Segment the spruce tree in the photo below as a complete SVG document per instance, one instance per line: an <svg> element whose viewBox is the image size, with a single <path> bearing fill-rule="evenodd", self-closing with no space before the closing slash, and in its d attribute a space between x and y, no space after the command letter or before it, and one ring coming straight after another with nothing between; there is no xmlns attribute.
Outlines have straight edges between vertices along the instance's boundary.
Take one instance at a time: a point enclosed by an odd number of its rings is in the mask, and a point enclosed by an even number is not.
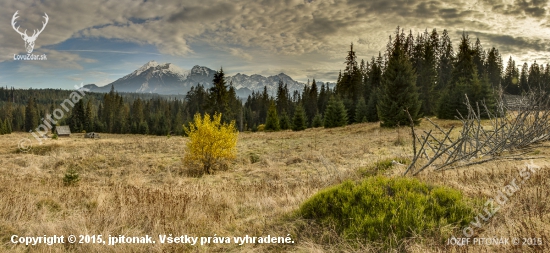
<svg viewBox="0 0 550 253"><path fill-rule="evenodd" d="M367 121L370 122L375 122L379 121L377 109L378 97L378 92L379 94L378 87L377 89L373 89L370 94L369 99L367 105Z"/></svg>
<svg viewBox="0 0 550 253"><path fill-rule="evenodd" d="M494 110L496 105L492 88L490 87L488 75L484 72L479 79L478 68L474 61L479 53L471 49L471 47L468 35L463 34L457 55L457 59L453 68L452 79L445 91L445 95L441 98L438 113L438 117L444 119L454 119L457 115L457 109L464 117L465 115L467 106L464 104L466 100L465 93L472 106L475 108L475 103L484 101L490 110Z"/></svg>
<svg viewBox="0 0 550 253"><path fill-rule="evenodd" d="M419 98L422 102L421 111L423 115L435 115L436 107L438 97L437 86L437 60L439 44L439 39L435 28L430 36L426 31L424 34L425 38L420 37L417 41L417 45L415 47L416 51L420 51L414 54L417 58L415 66L417 74L417 80L416 85L419 90Z"/></svg>
<svg viewBox="0 0 550 253"><path fill-rule="evenodd" d="M360 123L362 123L367 122L367 118L368 110L367 105L364 98L360 98L356 106L355 121L355 122Z"/></svg>
<svg viewBox="0 0 550 253"><path fill-rule="evenodd" d="M498 50L494 46L489 52L487 56L486 67L486 72L488 76L488 80L490 85L493 89L500 89L501 85L502 73L503 66L502 65L502 59L500 55Z"/></svg>
<svg viewBox="0 0 550 253"><path fill-rule="evenodd" d="M228 113L228 87L225 80L225 76L222 67L220 70L215 73L213 80L213 86L209 90L209 97L208 102L209 100L210 112L212 116L216 113L222 113L222 122L229 122Z"/></svg>
<svg viewBox="0 0 550 253"><path fill-rule="evenodd" d="M437 90L442 91L445 89L450 82L451 78L451 74L453 70L455 58L451 40L448 34L447 30L444 30L442 35L438 54L439 54L439 64L437 70L438 74L437 75Z"/></svg>
<svg viewBox="0 0 550 253"><path fill-rule="evenodd" d="M347 125L348 120L346 108L341 100L331 96L328 103L324 118L324 128L330 128L339 127Z"/></svg>
<svg viewBox="0 0 550 253"><path fill-rule="evenodd" d="M377 106L378 115L381 121L381 127L388 127L405 126L410 124L409 118L404 110L408 110L415 124L419 124L419 114L421 103L418 98L418 94L416 86L416 76L412 66L408 58L403 51L403 43L398 35L394 41L389 60L386 70L383 75L379 98Z"/></svg>
<svg viewBox="0 0 550 253"><path fill-rule="evenodd" d="M324 82L321 86L321 89L319 93L318 102L318 112L322 114L325 111L329 96L329 89L328 84L325 89L325 85Z"/></svg>
<svg viewBox="0 0 550 253"><path fill-rule="evenodd" d="M502 82L503 89L508 93L514 95L519 95L521 92L519 85L519 72L512 57L510 55L510 57L507 64Z"/></svg>
<svg viewBox="0 0 550 253"><path fill-rule="evenodd" d="M7 129L7 133L10 134L12 133L12 126L11 119L10 121L7 117L6 119Z"/></svg>
<svg viewBox="0 0 550 253"><path fill-rule="evenodd" d="M476 41L474 46L471 52L473 64L475 65L479 80L483 79L483 76L486 72L486 67L485 63L486 59L485 51L483 49L480 41L479 38L476 38Z"/></svg>
<svg viewBox="0 0 550 253"><path fill-rule="evenodd" d="M542 88L541 81L541 71L539 66L535 60L533 64L532 63L529 69L528 81L528 85L531 90L535 90L538 91Z"/></svg>
<svg viewBox="0 0 550 253"><path fill-rule="evenodd" d="M315 115L312 121L312 126L315 128L324 126L323 125L323 119L321 115L321 113L320 115L319 113Z"/></svg>
<svg viewBox="0 0 550 253"><path fill-rule="evenodd" d="M39 122L37 107L36 102L34 97L30 97L27 105L25 109L25 131L29 131L34 129L39 126L38 125L38 120Z"/></svg>
<svg viewBox="0 0 550 253"><path fill-rule="evenodd" d="M281 114L281 116L279 122L280 128L283 130L287 130L292 128L292 125L289 117L285 110L283 110Z"/></svg>
<svg viewBox="0 0 550 253"><path fill-rule="evenodd" d="M296 108L294 113L292 130L296 131L300 131L306 129L307 127L307 118L305 110L301 104L298 104Z"/></svg>
<svg viewBox="0 0 550 253"><path fill-rule="evenodd" d="M264 129L268 131L278 131L280 130L279 119L277 113L276 107L274 102L271 102L270 106L268 110L267 117Z"/></svg>
<svg viewBox="0 0 550 253"><path fill-rule="evenodd" d="M521 73L519 81L519 86L521 90L521 93L526 93L530 91L530 89L528 81L528 64L525 62L522 67Z"/></svg>

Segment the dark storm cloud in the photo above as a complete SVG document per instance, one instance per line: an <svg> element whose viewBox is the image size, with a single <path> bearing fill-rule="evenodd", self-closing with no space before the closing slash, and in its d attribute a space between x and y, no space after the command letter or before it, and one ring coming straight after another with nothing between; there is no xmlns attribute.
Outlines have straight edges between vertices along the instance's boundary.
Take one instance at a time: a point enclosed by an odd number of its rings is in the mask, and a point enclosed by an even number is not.
<svg viewBox="0 0 550 253"><path fill-rule="evenodd" d="M491 34L487 33L469 32L470 38L476 37L480 37L483 43L483 38L484 38L491 42L488 43L494 45L501 51L514 51L518 52L537 51L546 51L550 49L545 40L522 37L516 37L509 35Z"/></svg>
<svg viewBox="0 0 550 253"><path fill-rule="evenodd" d="M506 4L501 0L484 0L484 3L492 7L492 11L504 14L513 16L526 17L543 18L547 15L548 3L549 0L533 0L529 1L525 0L515 0L513 4Z"/></svg>

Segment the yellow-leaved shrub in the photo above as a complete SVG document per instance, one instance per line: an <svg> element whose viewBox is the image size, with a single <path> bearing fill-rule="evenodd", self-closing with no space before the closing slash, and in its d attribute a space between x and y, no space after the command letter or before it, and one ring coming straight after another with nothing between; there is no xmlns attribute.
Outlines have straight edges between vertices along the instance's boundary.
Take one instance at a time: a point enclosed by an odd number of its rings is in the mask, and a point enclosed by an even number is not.
<svg viewBox="0 0 550 253"><path fill-rule="evenodd" d="M190 166L197 166L202 168L204 172L209 174L215 169L225 162L236 158L237 151L236 147L238 134L234 120L228 124L221 122L221 114L217 113L212 117L207 113L202 118L200 114L195 114L193 122L189 123L189 127L184 126L184 130L189 138L186 147L184 162Z"/></svg>

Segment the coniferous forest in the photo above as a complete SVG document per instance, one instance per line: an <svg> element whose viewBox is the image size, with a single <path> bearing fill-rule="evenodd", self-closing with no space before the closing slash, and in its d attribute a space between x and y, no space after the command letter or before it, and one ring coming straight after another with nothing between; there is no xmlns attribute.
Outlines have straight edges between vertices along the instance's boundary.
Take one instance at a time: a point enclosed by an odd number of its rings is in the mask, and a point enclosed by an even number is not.
<svg viewBox="0 0 550 253"><path fill-rule="evenodd" d="M458 112L465 113L465 93L471 103L483 101L489 109L494 108L499 94L521 95L533 89L550 91L550 65L539 65L536 61L530 64L526 63L519 69L511 56L504 65L500 52L494 47L484 50L479 39L474 40L464 33L455 48L446 29L440 33L434 29L415 34L411 31L406 33L398 27L395 33L390 35L386 50L366 61L357 57L352 43L344 58L344 64L334 88L323 85L319 87L314 79L308 82L301 92L290 92L285 83L279 82L276 95L269 95L266 88L261 91L255 91L244 101L238 98L234 87L225 81L223 69L218 70L214 78L212 87L195 86L184 96L167 96L130 93L118 93L114 90L106 94L87 93L57 125L70 125L72 132L90 131L122 134L183 135L183 125L191 121L196 113L222 113L222 121L227 122L234 120L239 131L275 131L291 129L297 131L312 127L338 127L356 123L380 121L382 127L404 126L410 124L406 109L417 124L422 116L436 116L443 119L454 119ZM46 115L50 114L72 91L55 89L37 90L23 90L0 86L0 134L35 129Z"/></svg>

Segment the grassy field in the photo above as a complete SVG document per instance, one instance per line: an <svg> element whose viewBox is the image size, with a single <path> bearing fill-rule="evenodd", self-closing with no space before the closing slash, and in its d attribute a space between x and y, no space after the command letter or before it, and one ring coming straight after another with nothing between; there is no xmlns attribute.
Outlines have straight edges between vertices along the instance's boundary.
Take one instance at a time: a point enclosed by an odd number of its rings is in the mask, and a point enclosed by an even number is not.
<svg viewBox="0 0 550 253"><path fill-rule="evenodd" d="M342 240L334 230L318 226L293 214L305 200L320 190L348 179L359 180L370 174L381 174L391 177L400 177L407 166L396 165L385 171L367 171L378 161L412 157L412 148L409 129L381 129L376 122L333 129L309 129L301 132L243 133L239 135L237 160L229 165L227 170L200 177L182 165L186 138L131 135L102 134L100 140L84 139L82 134L74 134L69 138L45 141L43 145L35 145L29 153L18 152L17 141L30 135L22 133L0 136L0 251L19 252L264 252L268 251L287 252L378 252L381 246L374 243L367 243L358 247L347 241ZM433 238L413 237L400 243L393 251L420 252L549 252L550 217L550 174L548 170L550 147L546 142L533 147L523 160L501 160L443 172L433 172L429 169L417 176L421 181L455 188L463 192L467 197L489 199L516 177L532 155L532 162L542 168L527 181L491 219L483 223L482 229L475 230L479 237L542 238L543 246L485 245L451 246ZM23 236L101 234L105 240L109 236L152 236L157 244L120 244L113 246L98 244L66 244L28 246L11 243L10 239L13 234ZM158 235L210 237L257 236L290 236L295 244L256 244L212 243L204 245L162 244L158 242ZM80 181L72 186L64 185L63 178L70 168L78 171ZM453 121L436 121L446 128L459 122ZM422 123L421 128L428 128L428 123Z"/></svg>

